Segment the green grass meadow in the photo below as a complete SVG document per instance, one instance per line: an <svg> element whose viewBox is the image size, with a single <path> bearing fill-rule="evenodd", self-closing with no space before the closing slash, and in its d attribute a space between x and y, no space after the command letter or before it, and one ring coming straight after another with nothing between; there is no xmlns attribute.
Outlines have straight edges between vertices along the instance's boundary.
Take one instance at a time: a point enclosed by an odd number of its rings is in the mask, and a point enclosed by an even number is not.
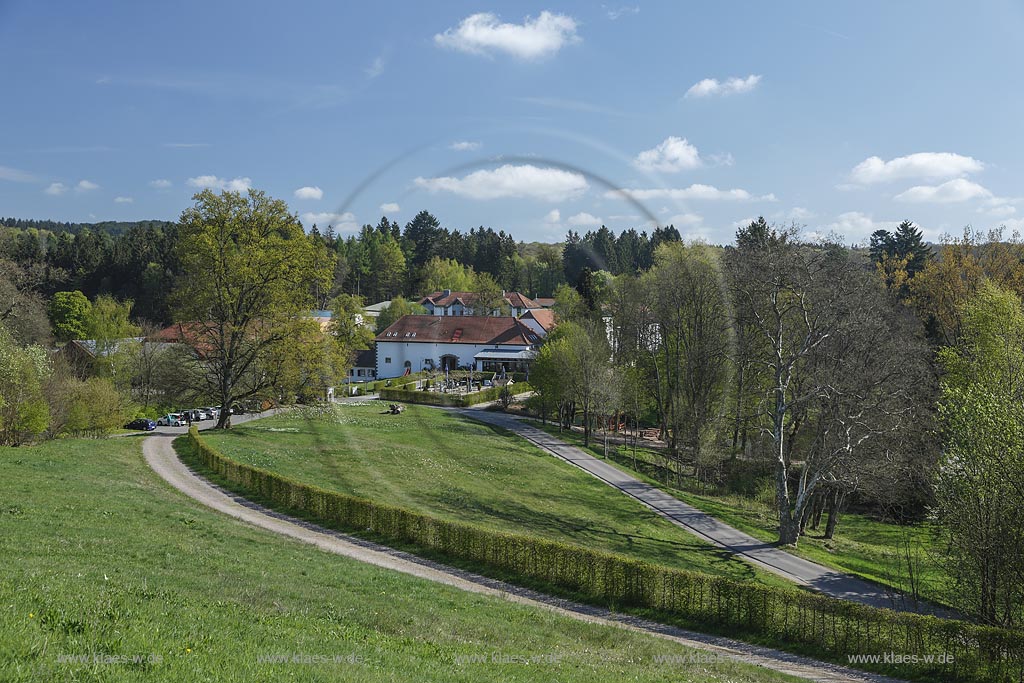
<svg viewBox="0 0 1024 683"><path fill-rule="evenodd" d="M779 586L792 586L785 580L753 567L700 540L576 468L550 456L511 433L444 410L411 404L402 415L382 415L382 404L339 405L332 420L309 419L297 413L267 418L224 432L206 432L203 439L230 458L325 488L439 517L504 531L523 533L634 557L658 564Z"/></svg>
<svg viewBox="0 0 1024 683"><path fill-rule="evenodd" d="M761 681L792 680L762 669L735 663L665 664L656 657L688 654L692 651L660 639L565 618L550 612L477 595L358 563L246 525L209 510L169 487L145 466L138 437L101 440L63 440L29 448L0 448L0 549L4 570L0 582L0 680L5 681L504 681ZM302 661L260 662L260 657L295 657ZM312 663L312 657L328 658L329 663Z"/></svg>

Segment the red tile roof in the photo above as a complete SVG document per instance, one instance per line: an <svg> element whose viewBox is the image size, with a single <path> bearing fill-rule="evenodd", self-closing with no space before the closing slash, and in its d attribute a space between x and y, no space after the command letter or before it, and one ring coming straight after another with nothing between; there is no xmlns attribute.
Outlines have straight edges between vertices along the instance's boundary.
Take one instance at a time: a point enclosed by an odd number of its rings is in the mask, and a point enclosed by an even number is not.
<svg viewBox="0 0 1024 683"><path fill-rule="evenodd" d="M536 320L539 325L546 331L550 331L556 326L555 313L552 309L543 309L530 310L521 316L522 319L531 319Z"/></svg>
<svg viewBox="0 0 1024 683"><path fill-rule="evenodd" d="M478 294L472 292L445 291L431 293L423 298L418 302L422 305L429 302L435 306L445 308L457 303L461 303L465 306L472 306ZM543 308L539 303L517 292L504 292L504 300L509 306L517 308L536 309Z"/></svg>
<svg viewBox="0 0 1024 683"><path fill-rule="evenodd" d="M515 318L509 317L477 316L448 316L406 315L399 319L375 338L379 342L389 342L463 343L470 344L509 345L528 346L538 344L540 340L532 330Z"/></svg>

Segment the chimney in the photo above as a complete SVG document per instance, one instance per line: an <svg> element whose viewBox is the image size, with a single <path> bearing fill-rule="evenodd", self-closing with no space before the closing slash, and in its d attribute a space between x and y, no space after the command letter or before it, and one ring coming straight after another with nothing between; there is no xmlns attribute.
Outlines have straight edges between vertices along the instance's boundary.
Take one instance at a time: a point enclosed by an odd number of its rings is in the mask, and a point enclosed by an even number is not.
<svg viewBox="0 0 1024 683"><path fill-rule="evenodd" d="M444 296L448 296L451 294L451 290L450 289L446 289L442 291Z"/></svg>

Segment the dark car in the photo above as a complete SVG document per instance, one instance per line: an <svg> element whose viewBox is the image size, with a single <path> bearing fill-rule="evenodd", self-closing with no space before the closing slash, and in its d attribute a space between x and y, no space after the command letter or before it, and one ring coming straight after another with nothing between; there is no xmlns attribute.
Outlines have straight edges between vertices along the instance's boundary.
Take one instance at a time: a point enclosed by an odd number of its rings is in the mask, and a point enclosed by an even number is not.
<svg viewBox="0 0 1024 683"><path fill-rule="evenodd" d="M123 427L126 429L149 431L155 430L156 426L156 422L153 420L144 418L140 418L130 422Z"/></svg>

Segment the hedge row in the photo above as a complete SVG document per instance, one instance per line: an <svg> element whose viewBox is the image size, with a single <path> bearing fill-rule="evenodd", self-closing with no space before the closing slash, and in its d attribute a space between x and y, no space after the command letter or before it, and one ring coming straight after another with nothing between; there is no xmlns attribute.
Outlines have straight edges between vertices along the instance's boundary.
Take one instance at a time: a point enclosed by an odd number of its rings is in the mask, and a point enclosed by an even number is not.
<svg viewBox="0 0 1024 683"><path fill-rule="evenodd" d="M205 466L230 482L281 507L299 510L338 528L370 532L393 543L406 543L575 591L603 603L659 610L693 622L769 638L776 642L817 648L844 662L848 655L902 654L946 656L947 664L880 665L890 671L930 675L943 680L1024 681L1024 632L985 627L964 622L880 609L814 594L744 582L651 564L638 560L520 534L505 533L449 521L301 483L272 472L234 461L207 445L193 426L188 435Z"/></svg>
<svg viewBox="0 0 1024 683"><path fill-rule="evenodd" d="M492 386L477 392L463 395L455 394L445 394L437 392L389 388L385 388L380 391L380 400L387 400L450 407L465 407L498 400L501 388L497 386ZM512 385L514 393L521 393L531 390L528 384L522 383L517 383Z"/></svg>

